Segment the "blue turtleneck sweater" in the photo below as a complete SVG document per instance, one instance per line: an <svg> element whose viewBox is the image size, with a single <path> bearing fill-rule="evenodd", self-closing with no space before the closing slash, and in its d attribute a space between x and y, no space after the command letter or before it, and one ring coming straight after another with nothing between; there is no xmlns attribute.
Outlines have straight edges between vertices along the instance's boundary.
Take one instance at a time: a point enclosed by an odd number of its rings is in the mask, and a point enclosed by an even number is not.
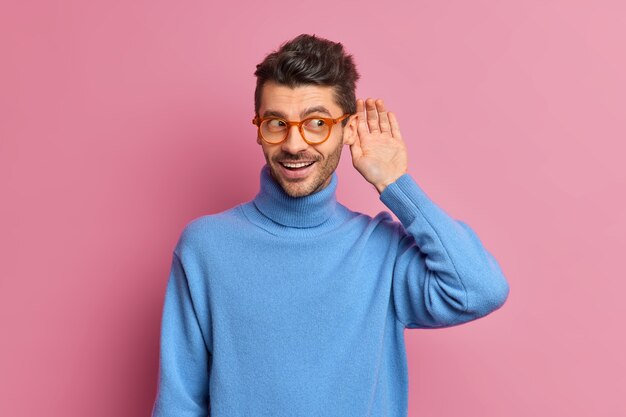
<svg viewBox="0 0 626 417"><path fill-rule="evenodd" d="M152 415L162 417L210 416L215 417L406 417L408 408L408 376L403 329L452 327L481 317L501 307L509 295L509 286L497 262L468 225L449 216L429 198L408 173L386 187L378 198L401 220L395 222L386 210L373 217L352 211L336 200L337 173L325 189L301 198L291 198L271 176L266 164L261 171L259 193L250 201L220 213L199 217L186 224L174 249L162 316L158 390Z"/></svg>

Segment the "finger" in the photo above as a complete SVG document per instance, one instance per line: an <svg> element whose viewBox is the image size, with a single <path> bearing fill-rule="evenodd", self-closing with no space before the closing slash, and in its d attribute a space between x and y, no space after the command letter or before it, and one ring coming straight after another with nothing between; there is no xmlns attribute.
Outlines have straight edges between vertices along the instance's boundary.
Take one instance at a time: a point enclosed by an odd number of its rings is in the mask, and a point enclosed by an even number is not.
<svg viewBox="0 0 626 417"><path fill-rule="evenodd" d="M362 99L357 99L356 104L356 112L360 115L362 115L364 112L364 104Z"/></svg>
<svg viewBox="0 0 626 417"><path fill-rule="evenodd" d="M374 100L368 97L365 102L367 117L367 123L370 132L374 133L380 131L378 115Z"/></svg>
<svg viewBox="0 0 626 417"><path fill-rule="evenodd" d="M364 103L362 99L357 99L357 133L360 139L361 138L370 133L369 132L366 122L364 112Z"/></svg>
<svg viewBox="0 0 626 417"><path fill-rule="evenodd" d="M388 116L388 114L385 110L384 105L384 103L382 99L378 99L375 103L376 103L376 107L378 112L379 122L381 132L390 132L390 124Z"/></svg>
<svg viewBox="0 0 626 417"><path fill-rule="evenodd" d="M391 133L393 137L402 140L402 136L401 135L398 121L395 114L391 112L388 112L388 116L391 128Z"/></svg>

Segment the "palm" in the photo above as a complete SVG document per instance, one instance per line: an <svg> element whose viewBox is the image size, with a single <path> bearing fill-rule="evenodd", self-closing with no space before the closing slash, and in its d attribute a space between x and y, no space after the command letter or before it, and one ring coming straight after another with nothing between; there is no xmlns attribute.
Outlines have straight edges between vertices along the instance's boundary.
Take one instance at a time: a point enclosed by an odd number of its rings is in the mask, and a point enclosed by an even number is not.
<svg viewBox="0 0 626 417"><path fill-rule="evenodd" d="M407 158L406 147L402 139L397 121L394 114L385 111L382 100L375 101L370 99L366 100L367 119L363 119L364 105L363 101L359 99L357 103L358 122L357 131L358 136L351 148L353 166L364 176L367 181L375 185L391 182L407 171Z"/></svg>

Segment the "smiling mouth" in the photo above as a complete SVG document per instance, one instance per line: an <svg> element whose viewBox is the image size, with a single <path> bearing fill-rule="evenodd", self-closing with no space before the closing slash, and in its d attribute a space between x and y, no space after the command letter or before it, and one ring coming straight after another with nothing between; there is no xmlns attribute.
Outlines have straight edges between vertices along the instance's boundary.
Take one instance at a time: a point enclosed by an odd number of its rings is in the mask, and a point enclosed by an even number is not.
<svg viewBox="0 0 626 417"><path fill-rule="evenodd" d="M285 168L289 170L296 171L300 170L305 169L315 163L315 161L311 161L307 162L280 162L281 165Z"/></svg>

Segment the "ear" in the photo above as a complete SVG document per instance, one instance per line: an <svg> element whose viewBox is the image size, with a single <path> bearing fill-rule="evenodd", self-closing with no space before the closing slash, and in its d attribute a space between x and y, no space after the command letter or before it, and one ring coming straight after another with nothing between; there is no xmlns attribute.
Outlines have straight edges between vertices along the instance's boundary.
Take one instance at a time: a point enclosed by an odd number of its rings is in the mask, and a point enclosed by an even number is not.
<svg viewBox="0 0 626 417"><path fill-rule="evenodd" d="M343 127L343 145L351 145L355 143L357 132L357 115L353 113L348 119L347 125Z"/></svg>

